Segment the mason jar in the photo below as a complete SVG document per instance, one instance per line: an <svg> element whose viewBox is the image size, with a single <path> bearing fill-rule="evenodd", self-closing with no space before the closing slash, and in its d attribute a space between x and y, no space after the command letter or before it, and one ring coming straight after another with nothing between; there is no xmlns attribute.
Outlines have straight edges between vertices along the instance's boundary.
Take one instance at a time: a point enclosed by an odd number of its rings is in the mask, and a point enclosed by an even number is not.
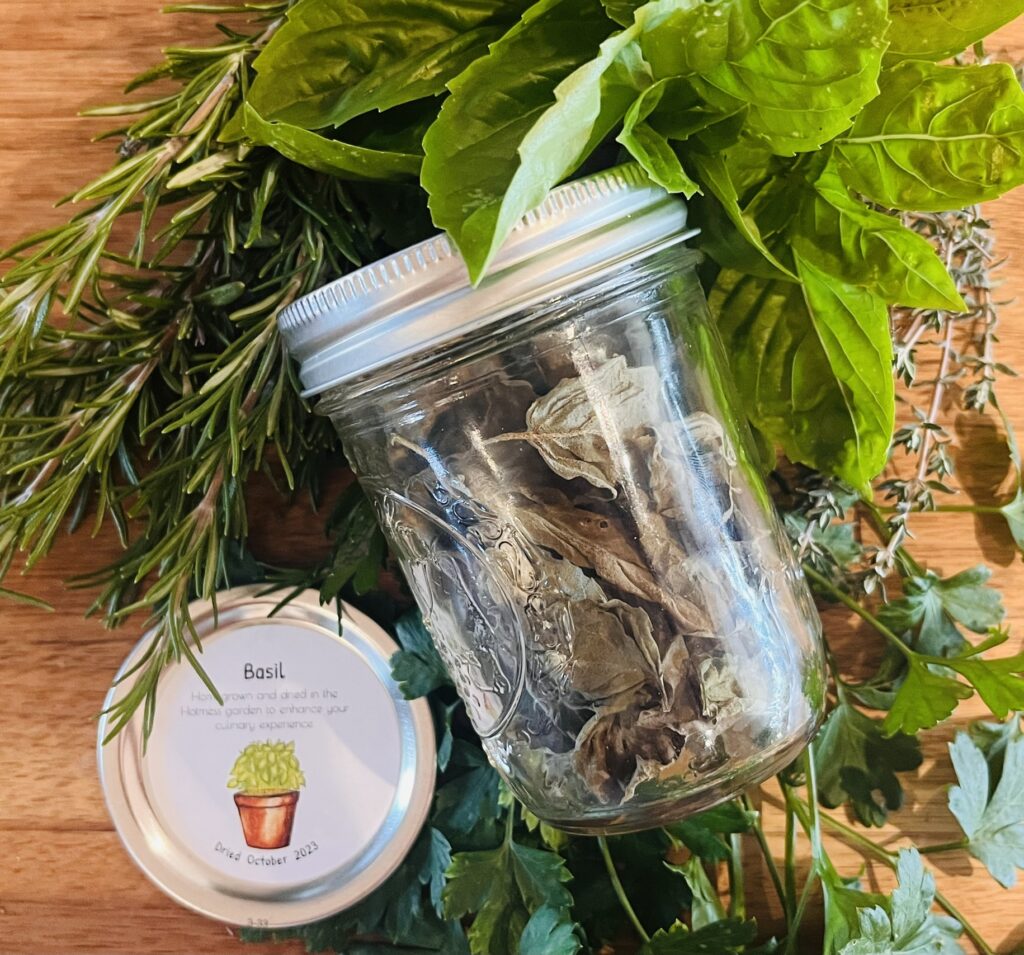
<svg viewBox="0 0 1024 955"><path fill-rule="evenodd" d="M702 257L687 245L686 208L628 165L559 187L518 224L476 287L449 239L438 236L349 274L286 308L279 323L306 390L335 425L352 468L370 500L486 752L517 797L540 818L573 833L616 833L656 826L723 801L789 764L814 733L822 716L825 684L819 619L767 494L695 270Z"/></svg>

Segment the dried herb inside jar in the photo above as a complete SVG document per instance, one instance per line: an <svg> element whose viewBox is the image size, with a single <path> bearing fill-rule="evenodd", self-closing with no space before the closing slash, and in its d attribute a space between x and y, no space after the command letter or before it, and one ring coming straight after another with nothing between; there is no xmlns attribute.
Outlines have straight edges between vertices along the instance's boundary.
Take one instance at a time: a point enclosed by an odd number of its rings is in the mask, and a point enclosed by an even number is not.
<svg viewBox="0 0 1024 955"><path fill-rule="evenodd" d="M495 586L494 608L510 602L516 618L508 628L522 633L526 644L526 686L508 731L545 762L545 775L553 792L580 785L605 806L628 802L646 785L673 778L697 779L731 759L752 755L770 706L764 686L740 686L735 653L759 656L758 603L780 565L766 526L740 526L750 508L736 507L747 491L736 477L737 451L719 421L704 412L684 413L666 397L665 386L653 366L630 367L624 356L615 355L589 365L582 360L542 396L524 381L497 380L507 401L485 398L472 432L460 430L463 448L450 456L438 455L396 436L392 443L422 462L402 490L406 499L427 508L444 507L446 522L485 559L491 572L477 587Z"/></svg>

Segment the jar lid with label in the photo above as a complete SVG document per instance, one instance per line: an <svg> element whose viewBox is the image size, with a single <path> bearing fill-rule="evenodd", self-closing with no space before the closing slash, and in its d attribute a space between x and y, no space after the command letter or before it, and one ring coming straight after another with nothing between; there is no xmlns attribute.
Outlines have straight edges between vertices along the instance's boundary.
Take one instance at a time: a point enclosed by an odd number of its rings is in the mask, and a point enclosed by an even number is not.
<svg viewBox="0 0 1024 955"><path fill-rule="evenodd" d="M190 611L203 644L201 663L224 702L220 704L187 659L170 666L161 676L159 701L149 739L144 741L141 712L108 744L109 716L99 720L99 773L111 817L126 849L146 875L175 901L204 915L235 925L275 928L310 923L351 906L382 884L411 849L429 812L434 788L436 753L431 715L425 700L407 701L390 675L389 659L398 647L377 624L350 606L321 606L316 592L306 592L272 614L280 599L248 586L219 594L216 604L195 602ZM105 711L130 691L150 638L147 634L127 658L105 703Z"/></svg>

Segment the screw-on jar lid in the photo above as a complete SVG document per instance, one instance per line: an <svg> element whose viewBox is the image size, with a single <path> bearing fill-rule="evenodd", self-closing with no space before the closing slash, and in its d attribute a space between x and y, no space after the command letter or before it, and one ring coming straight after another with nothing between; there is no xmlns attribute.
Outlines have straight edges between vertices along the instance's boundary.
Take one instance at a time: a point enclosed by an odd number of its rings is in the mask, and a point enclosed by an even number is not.
<svg viewBox="0 0 1024 955"><path fill-rule="evenodd" d="M392 362L432 348L624 264L694 235L686 230L686 208L683 202L649 181L638 164L627 164L553 189L542 204L522 218L495 257L483 281L473 288L462 258L445 235L439 235L359 269L297 300L282 311L278 321L288 349L298 361L305 395L313 395Z"/></svg>
<svg viewBox="0 0 1024 955"><path fill-rule="evenodd" d="M192 618L204 644L200 661L224 701L220 705L188 661L183 659L162 672L152 732L144 744L140 711L110 743L102 742L110 727L109 708L132 690L150 640L147 635L127 658L108 697L99 728L99 770L108 809L124 845L144 873L168 895L193 910L231 924L273 928L310 923L349 907L377 888L399 866L415 842L429 811L434 790L436 751L430 708L425 700L406 701L390 674L389 658L398 647L377 624L351 607L321 606L316 592L305 592L276 611L280 595L260 596L259 588L245 587L218 594L216 609L206 600L191 604Z"/></svg>

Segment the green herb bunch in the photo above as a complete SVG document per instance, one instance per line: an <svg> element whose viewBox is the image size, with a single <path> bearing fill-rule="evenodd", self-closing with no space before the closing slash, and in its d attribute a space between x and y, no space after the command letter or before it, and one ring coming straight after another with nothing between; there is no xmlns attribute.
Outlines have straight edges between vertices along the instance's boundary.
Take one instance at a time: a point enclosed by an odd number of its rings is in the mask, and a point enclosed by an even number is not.
<svg viewBox="0 0 1024 955"><path fill-rule="evenodd" d="M429 695L439 729L439 788L427 829L396 875L355 909L299 932L312 950L570 955L629 939L646 954L702 952L958 952L961 931L985 954L994 951L936 885L923 860L935 852L970 852L1005 886L1024 865L1024 749L1017 711L1024 710L1024 654L992 659L985 652L1006 640L1002 602L983 566L941 576L912 555L914 514L922 510L971 510L1003 519L1024 548L1024 478L1009 422L1004 422L1014 487L1008 501L959 502L941 410L954 377L964 409L1000 412L988 226L972 206L1024 181L1024 95L1011 69L963 53L1024 9L1022 0L922 4L908 0L725 0L446 2L304 0L175 9L233 17L216 46L168 49L165 61L132 84L157 90L149 99L92 112L117 121L114 168L71 197L77 209L68 222L11 248L0 288L0 578L41 561L62 529L114 524L125 548L116 563L80 578L111 625L142 614L156 630L135 686L117 708L114 733L141 707L149 729L162 667L185 657L201 671L187 604L244 574L287 589L317 586L326 601L343 594L392 614L396 601L374 594L387 553L366 500L351 486L324 521L334 549L315 567L260 568L247 552L247 488L258 473L316 505L341 452L327 422L309 413L276 332L276 314L298 295L431 229L447 228L478 278L514 221L562 177L632 155L656 182L687 195L711 262L705 277L752 424L793 463L771 474L787 526L817 594L855 612L887 647L875 673L854 679L832 649L831 713L812 750L777 780L788 836L778 861L762 829L757 794L662 830L605 840L570 838L527 814L502 789L471 730L428 636L413 618L400 622L395 674L410 696ZM901 776L921 765L920 736L976 690L1003 722L978 724L950 746L958 783L948 796L955 839L933 846L885 848L867 835L903 803ZM759 845L784 917L777 942L748 918L741 848ZM898 888L886 896L862 889L827 856L823 833L834 833L897 874ZM894 366L915 410L896 428ZM808 943L807 927L821 891L824 939ZM847 806L860 829L820 809ZM729 884L727 905L712 879L722 868ZM928 356L937 356L937 377L918 378Z"/></svg>
<svg viewBox="0 0 1024 955"><path fill-rule="evenodd" d="M227 784L227 788L239 790L246 794L257 795L299 790L305 786L305 778L294 751L294 742L268 740L248 744L239 755L232 767Z"/></svg>

